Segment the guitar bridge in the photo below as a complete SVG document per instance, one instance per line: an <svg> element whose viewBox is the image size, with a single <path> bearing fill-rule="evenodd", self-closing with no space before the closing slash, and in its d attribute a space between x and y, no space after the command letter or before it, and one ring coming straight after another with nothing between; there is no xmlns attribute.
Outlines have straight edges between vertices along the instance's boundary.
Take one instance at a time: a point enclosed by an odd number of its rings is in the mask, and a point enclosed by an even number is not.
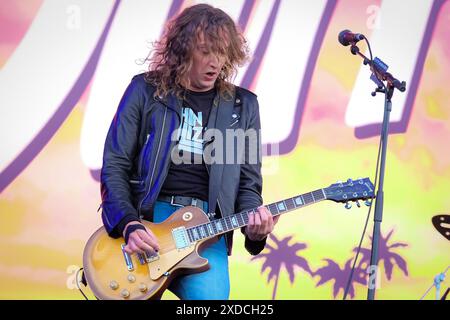
<svg viewBox="0 0 450 320"><path fill-rule="evenodd" d="M158 260L160 257L158 253L153 254L155 255L150 255L147 253L143 254L145 255L145 259L147 263L148 263Z"/></svg>

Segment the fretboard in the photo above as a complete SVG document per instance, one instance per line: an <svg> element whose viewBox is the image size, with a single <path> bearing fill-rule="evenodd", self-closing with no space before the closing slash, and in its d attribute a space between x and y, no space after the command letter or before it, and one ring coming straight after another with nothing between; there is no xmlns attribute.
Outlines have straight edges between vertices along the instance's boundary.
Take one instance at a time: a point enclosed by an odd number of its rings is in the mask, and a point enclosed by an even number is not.
<svg viewBox="0 0 450 320"><path fill-rule="evenodd" d="M249 220L249 215L253 214L257 211L257 207L253 209L241 212L222 218L211 221L207 223L192 227L186 229L190 241L193 242L204 239L209 238L246 226ZM325 199L325 193L323 189L318 190L300 195L267 205L265 206L274 217L290 211L318 202Z"/></svg>

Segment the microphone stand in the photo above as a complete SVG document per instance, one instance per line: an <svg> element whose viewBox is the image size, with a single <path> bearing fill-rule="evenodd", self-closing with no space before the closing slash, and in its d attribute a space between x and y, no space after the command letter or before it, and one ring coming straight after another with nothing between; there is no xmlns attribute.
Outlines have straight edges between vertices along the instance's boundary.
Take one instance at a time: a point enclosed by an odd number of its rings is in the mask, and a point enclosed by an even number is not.
<svg viewBox="0 0 450 320"><path fill-rule="evenodd" d="M371 70L382 85L379 85L371 95L375 96L377 92L385 94L384 114L381 132L381 143L382 141L381 154L379 176L377 177L378 183L378 188L376 193L376 197L371 255L371 260L369 270L368 293L367 300L374 300L376 285L378 265L378 258L380 231L383 214L384 191L383 191L388 138L389 134L389 125L390 113L392 109L392 97L396 88L402 92L406 91L406 82L400 82L373 61L362 54L354 42L350 48L351 54L362 56L364 65L369 65ZM383 85L382 80L387 83Z"/></svg>

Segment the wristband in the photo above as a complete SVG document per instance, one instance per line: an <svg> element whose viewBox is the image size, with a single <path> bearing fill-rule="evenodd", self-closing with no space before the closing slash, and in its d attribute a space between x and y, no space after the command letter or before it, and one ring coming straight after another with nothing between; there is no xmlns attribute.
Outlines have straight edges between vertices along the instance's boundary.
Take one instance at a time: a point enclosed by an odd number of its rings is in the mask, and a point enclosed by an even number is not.
<svg viewBox="0 0 450 320"><path fill-rule="evenodd" d="M128 226L125 233L125 243L128 244L129 236L131 233L135 231L140 229L145 231L146 229L144 225L140 224L131 224L133 225Z"/></svg>

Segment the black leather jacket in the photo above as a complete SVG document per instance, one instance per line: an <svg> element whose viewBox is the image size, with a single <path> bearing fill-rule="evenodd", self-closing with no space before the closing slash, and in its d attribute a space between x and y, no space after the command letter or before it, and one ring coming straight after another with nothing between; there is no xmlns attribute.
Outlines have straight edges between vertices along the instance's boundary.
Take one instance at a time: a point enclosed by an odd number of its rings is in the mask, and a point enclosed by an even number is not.
<svg viewBox="0 0 450 320"><path fill-rule="evenodd" d="M171 151L177 142L176 139L171 139L172 132L179 127L181 119L181 101L173 95L169 95L164 99L154 95L155 87L144 81L144 73L133 77L122 98L108 132L104 147L103 164L101 173L102 217L104 226L111 237L117 238L121 236L127 222L143 219L153 221L153 207L169 169ZM255 165L246 161L242 164L206 164L209 174L209 201L210 213L214 210L216 201L222 216L226 216L262 205L261 146L261 139L258 133L257 140L259 156ZM230 102L217 96L211 111L207 127L219 129L226 141L225 129L245 129L254 128L259 133L260 125L259 110L256 95L245 89L236 86L235 96ZM246 237L245 247L251 254L256 255L265 247L265 241L252 241ZM232 240L232 231L226 234L228 254L231 254ZM213 138L209 143L215 143Z"/></svg>

